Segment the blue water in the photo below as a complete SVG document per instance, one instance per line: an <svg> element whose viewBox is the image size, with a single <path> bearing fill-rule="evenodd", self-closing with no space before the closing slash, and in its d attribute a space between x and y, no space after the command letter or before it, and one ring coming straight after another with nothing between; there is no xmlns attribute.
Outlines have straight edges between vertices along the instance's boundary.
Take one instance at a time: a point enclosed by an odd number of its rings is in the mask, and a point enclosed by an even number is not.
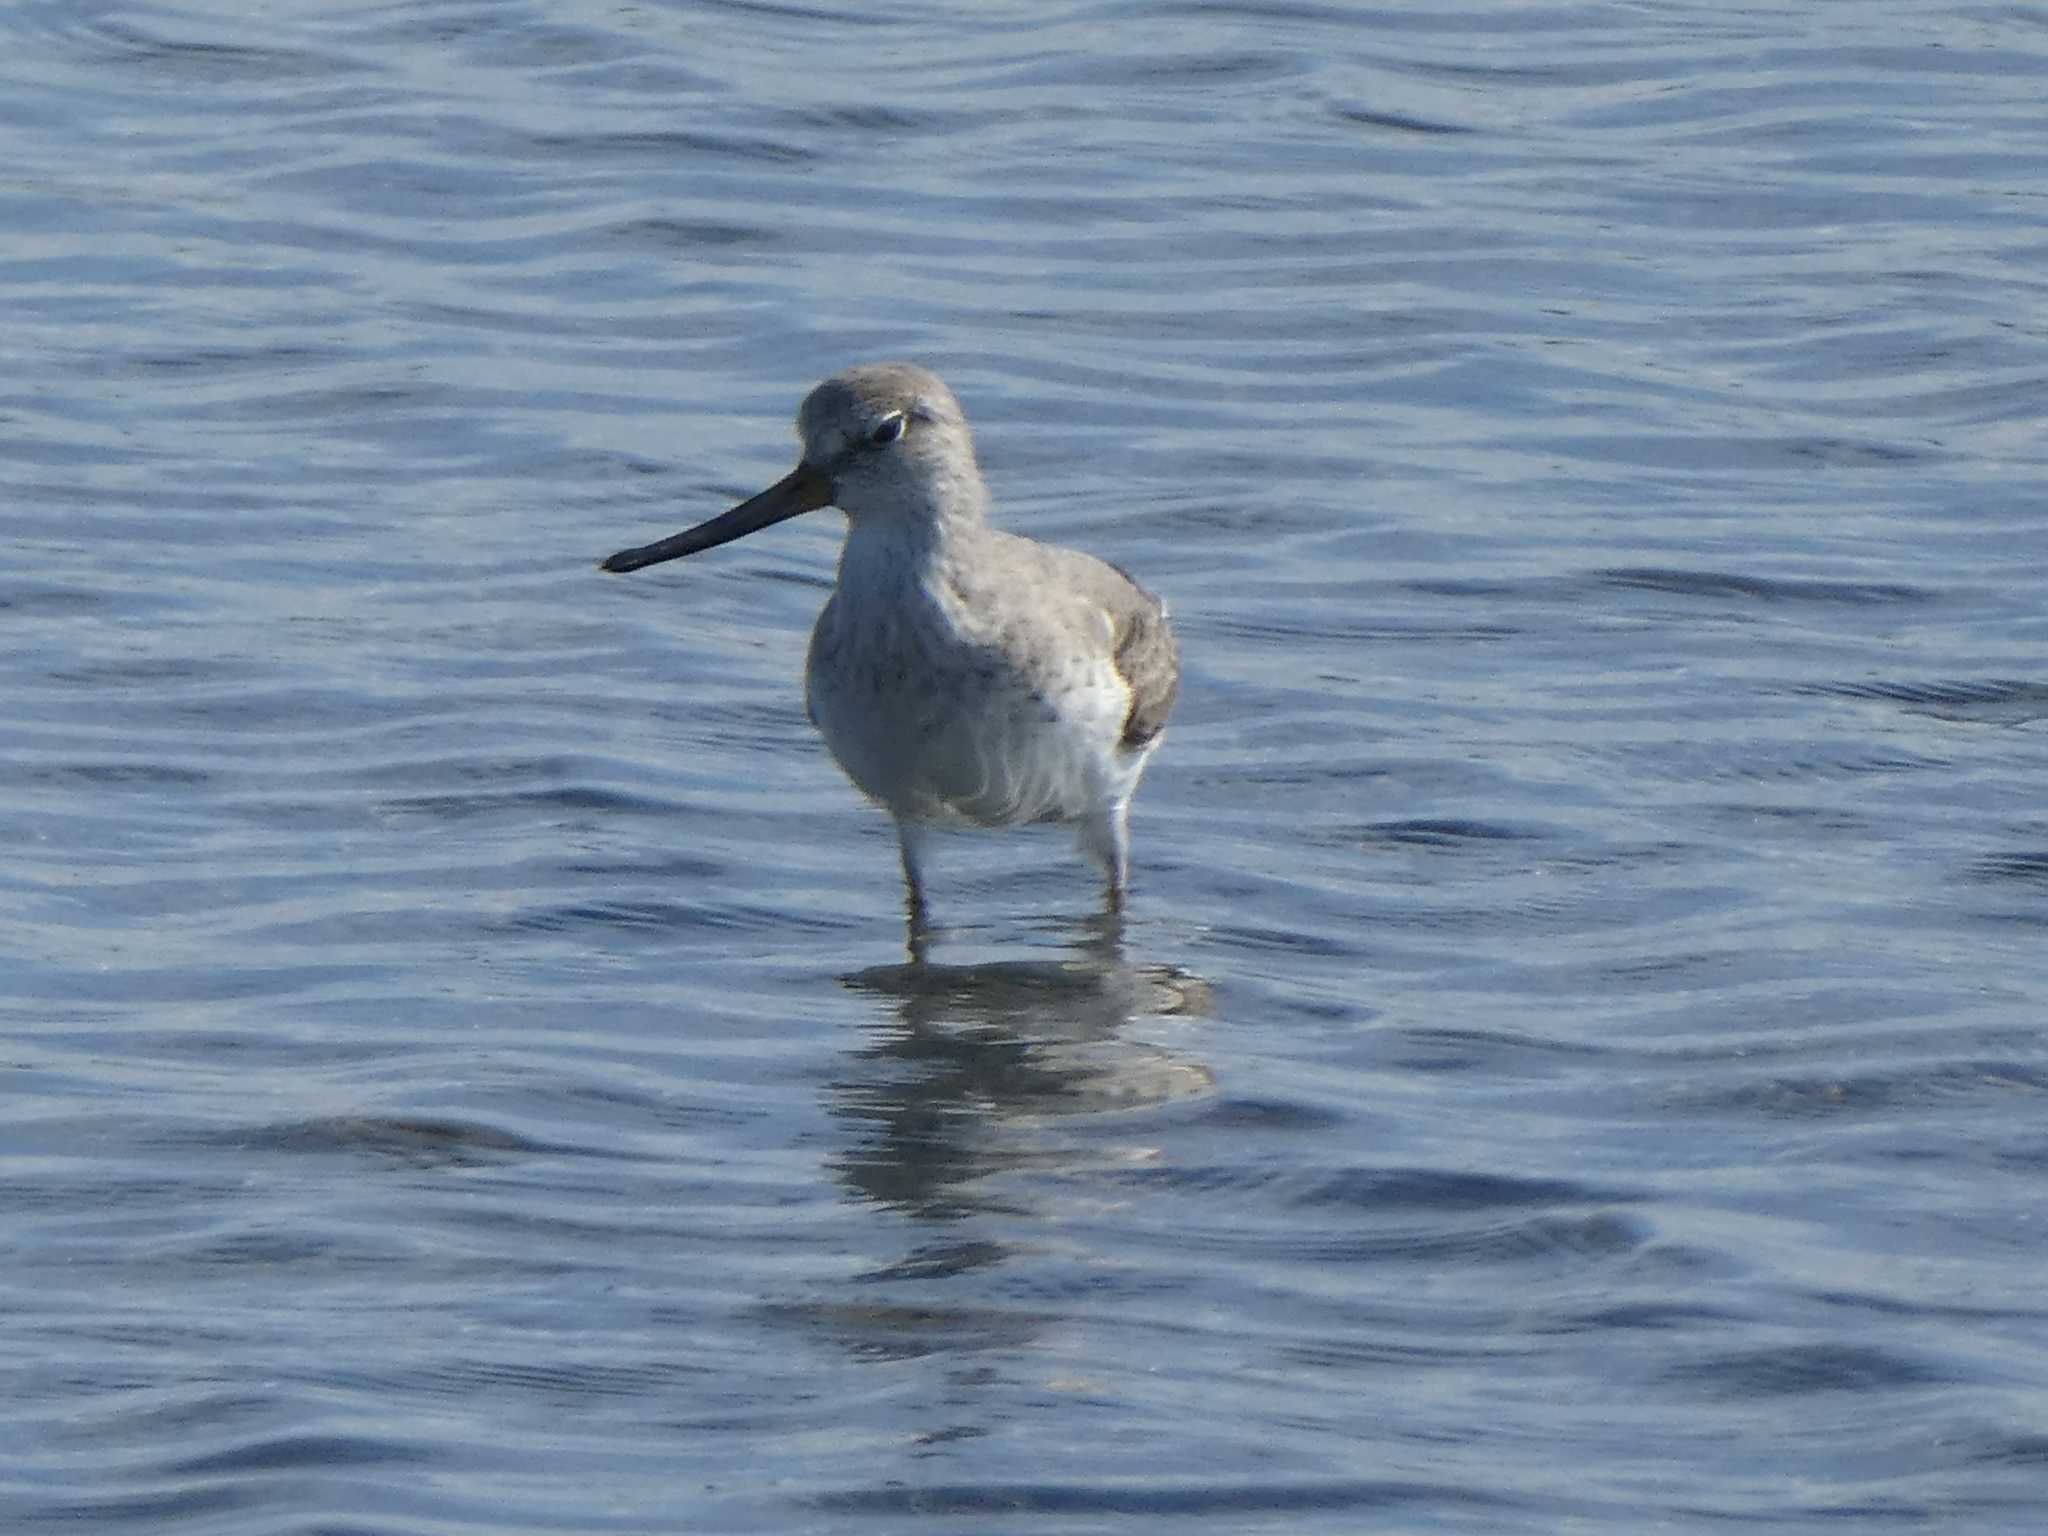
<svg viewBox="0 0 2048 1536"><path fill-rule="evenodd" d="M1016 6L41 3L0 14L0 1070L0 1528L215 1536L726 1531L2017 1531L2048 1524L2048 607L2048 27L2037 7L1968 4ZM837 548L831 513L628 579L592 562L706 516L786 471L802 392L848 362L900 355L938 367L966 402L1007 525L1114 558L1171 600L1187 660L1181 708L1137 803L1135 907L1117 936L1065 837L1019 834L940 847L927 963L906 957L892 835L841 779L802 716L801 654Z"/></svg>

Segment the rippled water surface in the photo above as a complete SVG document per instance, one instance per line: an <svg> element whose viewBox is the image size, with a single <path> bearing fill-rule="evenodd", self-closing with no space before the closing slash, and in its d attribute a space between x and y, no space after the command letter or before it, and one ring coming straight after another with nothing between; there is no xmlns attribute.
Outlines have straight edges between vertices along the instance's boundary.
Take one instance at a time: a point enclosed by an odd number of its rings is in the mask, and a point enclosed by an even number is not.
<svg viewBox="0 0 2048 1536"><path fill-rule="evenodd" d="M0 599L1 1523L10 1531L403 1533L938 1530L2039 1531L2048 1519L2048 607L2048 24L2027 5L992 5L39 3L0 17ZM839 537L830 513L630 578L592 561L701 518L787 469L793 405L824 373L886 355L939 367L968 405L1007 524L1116 559L1171 599L1188 661L1180 712L1137 805L1137 898L1119 935L1064 837L1017 834L941 846L927 962L906 957L893 844L806 725L799 673Z"/></svg>

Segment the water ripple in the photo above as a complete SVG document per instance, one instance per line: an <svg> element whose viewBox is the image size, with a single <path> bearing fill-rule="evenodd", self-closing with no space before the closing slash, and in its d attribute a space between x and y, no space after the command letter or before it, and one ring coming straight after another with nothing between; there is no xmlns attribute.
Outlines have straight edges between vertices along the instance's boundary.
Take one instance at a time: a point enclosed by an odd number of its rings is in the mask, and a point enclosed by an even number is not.
<svg viewBox="0 0 2048 1536"><path fill-rule="evenodd" d="M0 412L0 700L0 1016L13 1113L3 1123L9 1528L497 1532L1178 1521L1505 1531L2041 1525L2038 1201L2047 828L2040 209L2048 30L2027 7L1406 7L1173 0L941 9L691 0L664 7L29 3L0 17L9 149ZM908 354L939 366L966 401L1004 521L1123 562L1171 599L1188 664L1176 726L1137 803L1133 906L1115 923L1064 837L944 842L931 953L906 958L892 836L827 762L803 715L804 637L831 581L837 529L820 517L629 583L591 568L606 551L713 513L786 471L801 391L853 359Z"/></svg>

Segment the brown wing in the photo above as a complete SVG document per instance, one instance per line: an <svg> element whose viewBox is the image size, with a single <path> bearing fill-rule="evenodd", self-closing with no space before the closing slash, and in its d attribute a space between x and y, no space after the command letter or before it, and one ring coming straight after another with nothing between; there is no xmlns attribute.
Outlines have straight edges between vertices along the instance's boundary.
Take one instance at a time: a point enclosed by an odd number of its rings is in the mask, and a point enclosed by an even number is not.
<svg viewBox="0 0 2048 1536"><path fill-rule="evenodd" d="M1179 682L1179 653L1163 603L1118 567L1084 552L1039 543L992 529L985 531L1001 558L963 564L949 575L968 610L1008 614L1019 630L1012 649L1021 655L1047 640L1043 611L1049 594L1052 603L1074 605L1063 611L1062 623L1106 625L1114 667L1132 692L1119 746L1128 752L1143 749L1161 734L1176 700ZM1032 586L1020 597L1017 582L1028 574ZM1058 643L1061 633L1055 625L1050 637Z"/></svg>
<svg viewBox="0 0 2048 1536"><path fill-rule="evenodd" d="M1116 567L1112 567L1127 585L1120 601L1111 611L1116 627L1115 667L1131 689L1131 704L1119 745L1128 750L1142 748L1162 733L1177 697L1179 681L1179 651L1163 603Z"/></svg>

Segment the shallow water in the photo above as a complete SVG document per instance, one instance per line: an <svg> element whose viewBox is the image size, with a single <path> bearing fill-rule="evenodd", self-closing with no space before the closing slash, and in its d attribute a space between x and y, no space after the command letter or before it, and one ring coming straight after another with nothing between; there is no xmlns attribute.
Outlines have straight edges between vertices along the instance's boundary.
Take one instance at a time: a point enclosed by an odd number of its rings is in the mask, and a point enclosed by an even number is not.
<svg viewBox="0 0 2048 1536"><path fill-rule="evenodd" d="M1088 6L930 7L61 4L6 13L0 567L0 1026L5 1032L0 1520L8 1529L234 1533L948 1530L2039 1530L2048 1510L2048 1307L2041 1298L2048 894L2046 27L2026 6ZM1024 834L941 845L929 963L907 963L891 834L842 781L803 720L799 671L839 533L829 514L629 579L591 562L710 513L783 472L802 391L848 361L900 354L938 366L967 403L1008 525L1117 559L1171 599L1188 661L1181 711L1138 801L1136 905L1118 936L1065 838Z"/></svg>

